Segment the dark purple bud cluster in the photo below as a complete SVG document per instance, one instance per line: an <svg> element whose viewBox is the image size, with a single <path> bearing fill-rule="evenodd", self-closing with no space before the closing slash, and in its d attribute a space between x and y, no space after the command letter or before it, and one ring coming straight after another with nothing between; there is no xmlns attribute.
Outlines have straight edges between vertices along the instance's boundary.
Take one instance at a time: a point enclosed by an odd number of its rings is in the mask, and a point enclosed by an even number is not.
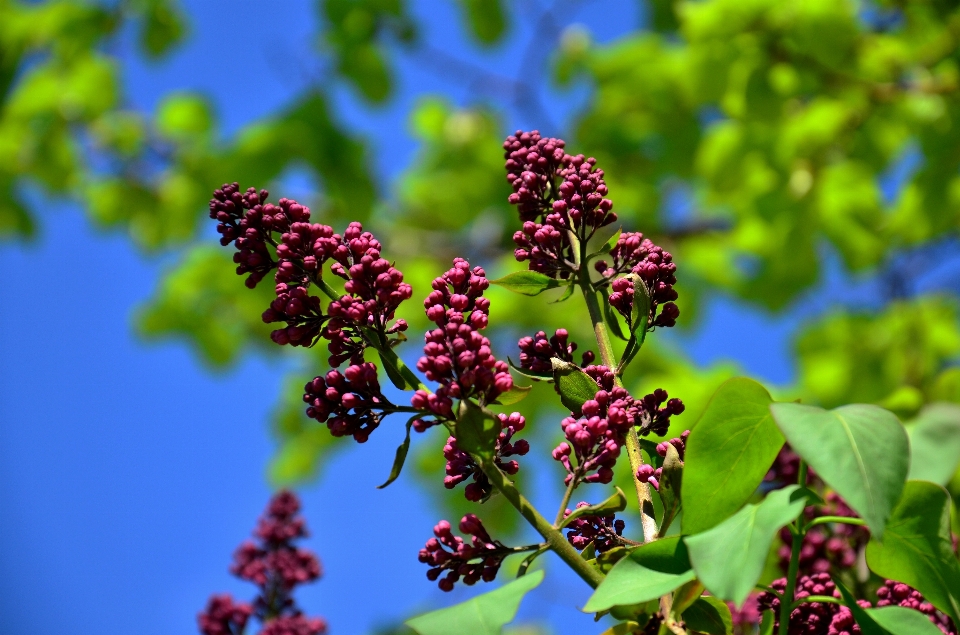
<svg viewBox="0 0 960 635"><path fill-rule="evenodd" d="M561 139L541 137L539 131L526 132L518 130L514 135L508 136L503 145L505 153L507 178L514 191L508 199L510 203L517 206L522 221L536 220L550 212L556 178L570 158L565 151L565 142Z"/></svg>
<svg viewBox="0 0 960 635"><path fill-rule="evenodd" d="M313 581L321 576L320 560L311 552L297 547L292 542L307 535L305 521L298 515L300 503L296 495L288 491L281 491L272 498L254 533L257 542L245 541L235 553L231 573L258 586L259 594L251 605L234 603L229 596L212 596L206 610L198 616L200 631L205 635L239 635L252 614L264 624L260 635L320 635L328 630L323 618L305 618L294 602L293 591L297 585Z"/></svg>
<svg viewBox="0 0 960 635"><path fill-rule="evenodd" d="M567 279L571 277L575 269L571 242L567 233L569 228L564 218L557 214L549 214L543 223L528 221L524 222L521 229L515 232L513 239L517 247L514 252L517 262L529 261L528 269L556 278Z"/></svg>
<svg viewBox="0 0 960 635"><path fill-rule="evenodd" d="M841 523L834 523L814 526L807 531L801 549L799 561L799 572L804 573L816 573L837 572L854 566L859 552L869 540L869 532L865 527ZM820 516L839 516L853 518L858 516L835 492L829 492L824 496L825 504L819 508L809 507L804 511L808 521ZM784 528L779 532L782 543L778 550L779 564L785 573L788 569L791 553L792 537L788 528Z"/></svg>
<svg viewBox="0 0 960 635"><path fill-rule="evenodd" d="M479 502L487 499L491 493L493 488L484 472L469 454L459 449L455 437L450 436L442 452L447 461L445 471L444 486L449 490L470 478L474 480L465 487L464 495L469 501ZM530 448L529 443L525 440L512 441L514 435L525 427L525 418L518 412L514 412L509 415L502 414L498 415L501 426L501 431L495 447L495 463L500 470L509 475L517 474L520 464L515 460L503 460L509 457L526 455Z"/></svg>
<svg viewBox="0 0 960 635"><path fill-rule="evenodd" d="M338 437L350 435L359 443L364 443L378 426L384 415L392 410L393 406L381 393L376 366L372 363L366 362L361 364L349 366L343 373L337 370L331 370L324 376L318 376L305 385L303 399L308 405L306 412L307 416L327 425L332 435Z"/></svg>
<svg viewBox="0 0 960 635"><path fill-rule="evenodd" d="M431 567L427 574L428 579L435 581L439 578L438 587L444 591L451 591L456 583L462 578L465 584L472 585L481 580L489 582L495 579L504 558L514 551L492 539L479 519L474 514L467 514L461 519L459 527L461 533L471 536L470 543L465 542L463 538L453 535L450 523L443 519L434 528L435 537L428 540L424 548L420 550L419 561ZM445 571L445 576L440 578Z"/></svg>
<svg viewBox="0 0 960 635"><path fill-rule="evenodd" d="M679 297L673 286L676 282L676 266L670 253L663 250L647 239L643 239L640 246L635 251L639 258L629 271L637 275L643 282L650 298L650 308L648 328L657 326L668 327L675 326L680 311L674 301ZM632 279L623 277L613 278L620 273L616 267L624 267L632 263L631 259L624 262L618 254L612 267L605 261L595 262L596 269L609 279L613 277L609 299L611 305L629 321L631 317L635 290ZM618 242L618 247L626 241L633 241L643 235L627 233L621 235Z"/></svg>
<svg viewBox="0 0 960 635"><path fill-rule="evenodd" d="M685 453L685 444L690 434L689 430L682 432L681 437L671 439L667 442L659 443L656 447L657 454L661 457L666 457L668 449L668 444L673 445L677 452L682 463ZM638 468L636 476L641 481L647 482L657 490L659 490L659 483L662 477L662 467L655 468L649 464L643 464Z"/></svg>
<svg viewBox="0 0 960 635"><path fill-rule="evenodd" d="M414 408L431 412L440 417L450 417L453 399L477 398L482 404L490 403L512 388L513 382L507 363L496 359L492 353L489 340L480 333L488 324L489 300L483 297L483 292L490 285L483 269L478 267L471 268L467 260L456 258L453 267L433 282L433 290L424 302L427 316L438 328L428 331L425 336L424 356L417 362L417 367L430 380L440 384L436 392L431 394L419 389L410 400Z"/></svg>
<svg viewBox="0 0 960 635"><path fill-rule="evenodd" d="M274 330L270 336L279 345L312 346L321 336L330 341L330 362L335 368L348 360L355 364L361 363L363 350L367 343L360 328L371 327L380 338L406 329L406 323L400 320L391 325L397 307L413 294L410 285L403 282L403 274L381 255L381 245L370 232L364 232L361 223L351 223L341 237L329 226L309 223L310 210L295 201L283 198L275 205L266 202L267 191L251 188L241 195L238 184L233 183L216 190L210 204L210 217L219 221L218 228L223 246L234 242L238 250L233 259L238 263L237 274L249 274L245 284L252 288L270 271L275 268L276 298L262 316L264 323L285 323L285 327ZM309 295L309 285L321 283L323 264L332 260L330 271L345 280L347 294L331 303L325 316L318 297ZM271 256L270 249L275 249L276 259Z"/></svg>
<svg viewBox="0 0 960 635"><path fill-rule="evenodd" d="M612 201L604 197L609 193L603 177L604 171L596 168L596 158L585 158L583 154L569 157L564 168L559 174L563 181L558 188L559 199L552 204L552 212L568 219L580 238L589 239L595 230L616 222L618 216L611 211L613 206Z"/></svg>
<svg viewBox="0 0 960 635"><path fill-rule="evenodd" d="M539 373L548 373L552 371L552 365L551 358L555 357L567 362L573 362L573 354L578 348L577 343L568 341L569 335L567 329L557 329L554 335L548 339L544 331L539 331L533 337L528 336L521 338L518 343L520 351L519 358L521 368L530 370ZM580 366L586 366L594 361L595 357L594 353L588 350L583 353Z"/></svg>
<svg viewBox="0 0 960 635"><path fill-rule="evenodd" d="M662 389L657 389L653 392L638 400L639 412L637 423L640 429L638 433L642 436L652 433L658 436L664 436L669 428L672 416L681 415L685 410L685 406L679 398L670 398L667 392Z"/></svg>
<svg viewBox="0 0 960 635"><path fill-rule="evenodd" d="M252 605L245 603L235 603L229 594L212 595L205 610L198 615L198 623L200 632L204 635L242 635L246 625L253 612Z"/></svg>
<svg viewBox="0 0 960 635"><path fill-rule="evenodd" d="M573 413L561 422L566 441L560 443L552 452L553 458L563 464L567 471L565 483L569 485L571 481L594 483L609 483L613 477L613 469L625 440L625 435L636 422L639 415L637 403L624 388L614 387L610 390L599 389L593 398L583 404L580 417ZM576 457L576 466L571 461L571 456Z"/></svg>
<svg viewBox="0 0 960 635"><path fill-rule="evenodd" d="M568 524L567 540L578 550L582 550L592 542L597 552L602 553L622 544L619 538L622 534L626 523L621 519L616 519L614 514L605 516L587 515L575 519ZM577 504L578 509L590 505L586 502L581 502ZM564 517L571 515L571 510L567 509Z"/></svg>
<svg viewBox="0 0 960 635"><path fill-rule="evenodd" d="M761 619L760 611L757 602L759 594L755 592L748 595L742 606L738 607L732 602L726 602L731 614L731 620L733 628L733 632L738 635L752 634L760 623Z"/></svg>
<svg viewBox="0 0 960 635"><path fill-rule="evenodd" d="M890 580L885 580L884 584L877 591L877 607L890 606L899 606L914 609L928 616L931 622L935 625L946 635L957 635L957 629L951 618L942 613L926 600L920 592L905 584Z"/></svg>
<svg viewBox="0 0 960 635"><path fill-rule="evenodd" d="M800 457L792 449L789 444L785 444L777 455L773 464L764 479L767 483L771 483L778 487L782 487L797 483L799 476ZM808 467L807 486L822 486L823 484L813 469Z"/></svg>
<svg viewBox="0 0 960 635"><path fill-rule="evenodd" d="M618 217L612 211L612 202L606 197L608 190L603 178L603 171L595 168L596 159L566 154L563 140L541 137L538 131L518 131L504 142L507 179L514 191L508 198L509 202L517 206L523 226L513 237L516 244L515 256L518 261L529 261L531 270L566 279L575 271L573 248L568 232L574 232L581 241L586 242L598 228L614 223Z"/></svg>
<svg viewBox="0 0 960 635"><path fill-rule="evenodd" d="M801 604L791 612L788 633L792 635L859 635L861 629L854 622L852 614L848 608L839 604L823 602L807 602ZM802 576L797 579L795 594L796 600L815 595L841 598L839 592L828 574L823 573L810 576ZM758 596L758 607L762 610L772 610L775 618L774 632L779 628L780 599L772 593L764 592ZM772 582L770 586L779 593L784 593L786 588L786 577ZM869 608L871 603L861 600L857 604Z"/></svg>
<svg viewBox="0 0 960 635"><path fill-rule="evenodd" d="M281 616L274 619L267 623L261 631L259 635L321 635L327 632L327 623L321 618L308 618L302 615L295 615L291 616Z"/></svg>

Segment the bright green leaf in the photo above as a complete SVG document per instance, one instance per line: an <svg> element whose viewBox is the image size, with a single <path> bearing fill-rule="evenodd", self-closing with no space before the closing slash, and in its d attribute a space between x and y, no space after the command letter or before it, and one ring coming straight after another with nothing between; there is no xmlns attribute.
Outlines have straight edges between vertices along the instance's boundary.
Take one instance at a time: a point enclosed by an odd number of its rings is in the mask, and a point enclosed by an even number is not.
<svg viewBox="0 0 960 635"><path fill-rule="evenodd" d="M513 405L525 399L532 388L532 386L521 386L514 384L510 390L505 393L503 393L497 398L497 402L501 405Z"/></svg>
<svg viewBox="0 0 960 635"><path fill-rule="evenodd" d="M726 603L712 596L703 596L698 599L688 608L683 612L682 617L686 628L707 635L731 635L733 631L732 616L729 608Z"/></svg>
<svg viewBox="0 0 960 635"><path fill-rule="evenodd" d="M860 627L861 631L861 635L894 635L889 633L882 627L857 604L856 599L852 594L839 580L835 580L836 585L841 594L845 604L850 610L856 622Z"/></svg>
<svg viewBox="0 0 960 635"><path fill-rule="evenodd" d="M597 516L605 516L614 514L625 509L627 504L626 496L620 488L616 486L616 493L601 503L577 508L562 520L560 527L564 527L574 520L586 515Z"/></svg>
<svg viewBox="0 0 960 635"><path fill-rule="evenodd" d="M883 541L872 538L866 549L867 565L878 575L908 584L922 593L926 599L956 622L960 622L960 566L953 552L950 529L950 496L943 487L926 481L909 481L887 525Z"/></svg>
<svg viewBox="0 0 960 635"><path fill-rule="evenodd" d="M935 403L925 407L911 425L907 426L911 447L910 480L927 480L945 486L951 479L960 463L960 406L947 403Z"/></svg>
<svg viewBox="0 0 960 635"><path fill-rule="evenodd" d="M881 627L892 635L942 635L942 631L930 621L926 615L914 609L898 606L887 606L873 609L865 609L864 613Z"/></svg>
<svg viewBox="0 0 960 635"><path fill-rule="evenodd" d="M745 378L733 378L721 385L711 399L699 420L694 424L686 444L684 464L684 491L685 509L682 520L682 531L687 534L700 533L716 525L734 513L753 496L785 441L773 420L769 408L772 399L764 387L752 380Z"/></svg>
<svg viewBox="0 0 960 635"><path fill-rule="evenodd" d="M521 577L495 590L478 596L459 604L410 619L405 623L420 635L499 635L503 626L513 620L524 596L541 583L544 575L542 570Z"/></svg>
<svg viewBox="0 0 960 635"><path fill-rule="evenodd" d="M615 606L631 605L655 599L694 579L695 575L690 566L687 548L677 535L649 543L637 548L615 565L594 592L582 610L588 613L603 611Z"/></svg>
<svg viewBox="0 0 960 635"><path fill-rule="evenodd" d="M691 562L698 578L712 595L741 605L760 578L769 550L779 530L797 517L806 505L806 498L796 485L769 493L760 504L747 506L720 524L705 532L683 538L689 548Z"/></svg>
<svg viewBox="0 0 960 635"><path fill-rule="evenodd" d="M834 490L866 521L874 537L882 539L885 525L895 504L900 497L909 467L909 444L906 432L895 415L876 406L863 404L843 406L829 411L816 407L792 403L778 403L771 406L774 419L792 447L818 474Z"/></svg>
<svg viewBox="0 0 960 635"><path fill-rule="evenodd" d="M546 290L560 287L564 282L541 273L532 271L519 271L490 282L506 289L523 295L534 296L538 295Z"/></svg>
<svg viewBox="0 0 960 635"><path fill-rule="evenodd" d="M574 413L579 414L583 405L586 401L594 398L599 388L595 381L574 364L552 357L554 380L559 391L562 403Z"/></svg>
<svg viewBox="0 0 960 635"><path fill-rule="evenodd" d="M405 438L401 445L397 448L393 465L389 477L383 484L378 486L378 490L386 487L396 480L400 474L407 456L410 444L410 434L413 423L418 419L420 415L415 415L407 421L405 434Z"/></svg>
<svg viewBox="0 0 960 635"><path fill-rule="evenodd" d="M495 415L471 401L466 399L461 401L457 420L455 425L457 444L458 448L474 456L484 459L493 459L495 446L502 428L500 420Z"/></svg>
<svg viewBox="0 0 960 635"><path fill-rule="evenodd" d="M684 466L675 447L668 441L667 448L662 467L662 474L658 491L663 507L663 514L658 534L663 536L681 508L681 489Z"/></svg>

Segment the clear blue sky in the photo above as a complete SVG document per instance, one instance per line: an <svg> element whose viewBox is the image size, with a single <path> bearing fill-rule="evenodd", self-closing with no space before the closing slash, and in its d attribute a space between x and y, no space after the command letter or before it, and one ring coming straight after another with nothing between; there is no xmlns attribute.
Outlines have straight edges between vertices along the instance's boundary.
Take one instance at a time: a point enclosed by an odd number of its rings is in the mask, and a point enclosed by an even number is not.
<svg viewBox="0 0 960 635"><path fill-rule="evenodd" d="M0 536L0 632L15 635L107 635L196 633L195 615L211 593L227 590L247 599L253 588L233 580L226 571L233 549L250 532L270 493L263 472L274 447L266 426L281 375L278 363L251 358L225 374L211 375L182 343L144 345L130 331L130 315L150 294L171 256L143 257L124 238L93 232L78 208L47 203L41 215L41 238L33 245L4 245L0 251ZM375 434L368 445L336 456L319 482L302 489L308 521L315 534L308 545L318 550L326 571L324 579L300 593L307 611L327 617L334 635L362 634L416 611L467 596L445 596L426 580L416 555L438 517L426 498L404 478L383 492L375 490L392 458L397 439ZM156 66L136 61L129 40L121 41L130 102L148 111L171 89L199 89L212 96L227 132L279 108L317 76L311 50L316 21L312 1L187 1L194 33L178 54ZM698 364L734 358L754 376L784 384L792 378L788 337L805 314L800 309L777 321L719 298L711 303L702 330L677 338ZM474 97L463 84L428 71L414 58L401 58L399 95L389 106L376 110L359 104L344 90L336 91L340 118L362 127L374 142L378 169L390 177L408 162L416 146L406 131L405 115L418 94L438 91L463 104ZM552 567L546 583L523 609L522 617L545 616L558 633L601 631L572 606L584 602L586 589L559 567ZM448 2L416 2L430 41L495 68L515 72L517 46L526 39L522 28L498 54L481 60L467 44ZM593 3L576 15L602 41L633 28L642 19L635 2ZM582 91L550 106L553 119L564 121L584 96ZM822 287L828 301L849 292L850 284L837 276ZM510 127L538 125L510 112ZM256 98L250 99L249 82L261 87ZM867 298L869 284L855 287Z"/></svg>

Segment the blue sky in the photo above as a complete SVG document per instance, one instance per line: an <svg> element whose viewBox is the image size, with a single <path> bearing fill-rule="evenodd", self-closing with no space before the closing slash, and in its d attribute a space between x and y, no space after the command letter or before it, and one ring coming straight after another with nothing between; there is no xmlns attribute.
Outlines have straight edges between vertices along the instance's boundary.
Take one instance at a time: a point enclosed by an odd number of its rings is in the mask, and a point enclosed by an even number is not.
<svg viewBox="0 0 960 635"><path fill-rule="evenodd" d="M183 343L143 344L131 333L132 311L148 298L171 255L144 257L125 238L93 231L79 210L69 205L44 203L41 213L41 236L37 243L0 248L0 485L0 632L20 635L107 635L195 633L195 615L212 592L228 591L247 599L253 588L232 579L226 571L233 549L250 532L270 493L263 471L275 447L266 426L282 374L281 363L252 357L224 374L210 374ZM364 634L423 609L466 597L465 592L446 597L427 581L415 556L438 517L423 493L403 478L383 492L375 490L392 458L397 439L374 434L369 444L335 456L318 482L302 489L306 515L315 535L307 545L319 551L326 577L300 593L305 609L328 618L334 635ZM280 107L319 76L312 51L316 20L311 1L271 2L186 1L193 25L191 39L174 56L156 65L137 61L128 38L119 42L131 104L149 111L170 90L200 89L212 97L227 133ZM710 304L701 329L677 340L699 364L733 358L752 374L770 382L787 383L792 377L788 337L807 314L801 308L777 320L719 298ZM374 144L378 169L392 177L417 149L406 130L406 115L419 94L437 91L462 104L477 97L467 86L429 70L417 58L403 57L397 98L383 109L360 105L345 88L334 88L340 118L362 129ZM558 633L602 631L572 607L585 599L585 588L561 567L551 567L547 581L521 612L525 620L546 619ZM516 69L516 50L528 34L521 28L499 52L483 59L465 41L449 2L417 2L413 8L427 25L426 38L490 68ZM634 2L590 3L576 15L601 41L617 37L643 20ZM875 288L831 274L820 290L828 303L853 294L869 300ZM585 96L583 90L550 102L550 118L565 122ZM535 127L526 113L510 113L510 127ZM260 88L251 99L250 81Z"/></svg>

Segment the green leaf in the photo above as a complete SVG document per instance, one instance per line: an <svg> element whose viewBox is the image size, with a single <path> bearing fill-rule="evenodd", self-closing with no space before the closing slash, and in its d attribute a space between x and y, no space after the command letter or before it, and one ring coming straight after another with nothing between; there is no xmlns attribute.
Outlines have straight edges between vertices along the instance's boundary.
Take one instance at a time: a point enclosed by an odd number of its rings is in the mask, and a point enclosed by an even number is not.
<svg viewBox="0 0 960 635"><path fill-rule="evenodd" d="M564 282L541 273L532 271L519 271L490 282L506 289L523 295L532 296L536 296L546 290L560 287Z"/></svg>
<svg viewBox="0 0 960 635"><path fill-rule="evenodd" d="M762 614L758 635L773 635L775 617L773 612L769 610L764 610Z"/></svg>
<svg viewBox="0 0 960 635"><path fill-rule="evenodd" d="M457 420L455 425L457 444L458 448L470 454L483 460L493 460L496 443L502 430L500 420L495 415L471 401L466 399L461 401Z"/></svg>
<svg viewBox="0 0 960 635"><path fill-rule="evenodd" d="M532 388L532 386L521 386L514 384L510 390L505 393L503 393L497 398L496 403L503 405L513 405L525 399Z"/></svg>
<svg viewBox="0 0 960 635"><path fill-rule="evenodd" d="M911 449L911 457L909 479L930 481L945 486L951 479L960 463L960 406L947 403L936 403L929 405L922 410L912 424L907 426Z"/></svg>
<svg viewBox="0 0 960 635"><path fill-rule="evenodd" d="M568 284L565 290L558 299L551 301L550 304L556 304L564 302L570 298L573 294L576 288L576 284L572 283Z"/></svg>
<svg viewBox="0 0 960 635"><path fill-rule="evenodd" d="M617 513L625 509L627 504L626 496L620 488L616 486L616 493L601 503L594 505L579 507L572 511L570 515L564 518L558 528L563 528L576 519L586 515L599 516L605 516Z"/></svg>
<svg viewBox="0 0 960 635"><path fill-rule="evenodd" d="M720 524L705 532L683 538L689 548L691 562L698 578L712 595L741 605L759 579L773 541L780 529L796 518L806 505L806 498L796 485L769 493L760 504L747 506Z"/></svg>
<svg viewBox="0 0 960 635"><path fill-rule="evenodd" d="M388 377L396 388L403 390L407 390L407 383L399 369L399 365L403 363L392 349L378 350L385 372Z"/></svg>
<svg viewBox="0 0 960 635"><path fill-rule="evenodd" d="M683 612L682 617L686 628L707 635L731 635L733 631L732 616L729 608L726 603L712 596L703 596L698 599L688 608Z"/></svg>
<svg viewBox="0 0 960 635"><path fill-rule="evenodd" d="M667 442L667 450L662 467L662 475L658 492L663 506L663 514L658 534L663 535L667 530L679 511L681 504L681 485L684 466L679 457L679 453L673 445Z"/></svg>
<svg viewBox="0 0 960 635"><path fill-rule="evenodd" d="M863 609L864 614L871 619L885 631L893 635L942 635L942 631L930 621L926 615L917 610L899 606L888 606L879 608ZM864 626L858 618L857 622L865 634Z"/></svg>
<svg viewBox="0 0 960 635"><path fill-rule="evenodd" d="M845 604L850 610L853 615L854 619L861 629L861 635L892 635L885 630L875 621L857 604L856 599L848 589L839 581L835 579L835 584L840 592Z"/></svg>
<svg viewBox="0 0 960 635"><path fill-rule="evenodd" d="M677 535L648 543L635 549L613 567L584 606L583 611L589 613L606 610L616 606L631 605L655 599L694 579L695 575L690 565L687 548Z"/></svg>
<svg viewBox="0 0 960 635"><path fill-rule="evenodd" d="M705 410L693 427L687 441L684 460L684 488L685 509L682 520L683 534L695 534L708 530L733 514L753 496L783 445L784 438L774 422L769 409L772 400L766 389L755 381L745 378L732 378L720 386L711 398Z"/></svg>
<svg viewBox="0 0 960 635"><path fill-rule="evenodd" d="M816 472L832 488L865 520L874 538L882 539L887 520L903 489L909 466L909 441L905 430L895 415L876 406L862 404L843 406L829 411L816 407L792 403L778 403L771 406L774 420L792 447Z"/></svg>
<svg viewBox="0 0 960 635"><path fill-rule="evenodd" d="M642 279L636 274L628 274L627 278L631 279L634 289L633 299L630 323L632 336L637 338L638 345L642 345L645 338L650 311L651 299L646 285Z"/></svg>
<svg viewBox="0 0 960 635"><path fill-rule="evenodd" d="M410 436L412 425L421 415L413 415L407 422L406 427L405 438L401 445L397 448L393 465L388 479L381 485L377 486L377 489L382 489L386 487L396 480L400 474L407 456L410 444Z"/></svg>
<svg viewBox="0 0 960 635"><path fill-rule="evenodd" d="M539 373L531 370L522 368L518 366L508 357L508 363L511 369L521 376L537 381L553 382L553 371Z"/></svg>
<svg viewBox="0 0 960 635"><path fill-rule="evenodd" d="M632 621L617 623L599 635L633 635L641 626L638 622Z"/></svg>
<svg viewBox="0 0 960 635"><path fill-rule="evenodd" d="M549 546L545 546L526 556L519 566L517 572L517 578L525 575L532 564L538 557L549 550Z"/></svg>
<svg viewBox="0 0 960 635"><path fill-rule="evenodd" d="M605 254L610 253L614 247L616 247L622 233L622 227L617 229L617 230L600 249L598 253Z"/></svg>
<svg viewBox="0 0 960 635"><path fill-rule="evenodd" d="M611 333L616 337L627 342L628 338L623 333L617 313L609 303L609 295L606 288L600 290L603 297L603 308L605 316L605 321Z"/></svg>
<svg viewBox="0 0 960 635"><path fill-rule="evenodd" d="M521 577L495 590L475 597L468 601L407 620L405 624L421 635L499 635L503 626L513 620L524 596L541 583L544 575L542 570Z"/></svg>
<svg viewBox="0 0 960 635"><path fill-rule="evenodd" d="M955 623L960 623L960 566L953 552L950 531L950 496L943 487L926 481L909 481L904 489L903 494L888 523L882 543L875 538L871 539L866 551L867 564L877 575L904 583L917 589L931 603L953 619Z"/></svg>
<svg viewBox="0 0 960 635"><path fill-rule="evenodd" d="M561 402L575 414L579 416L583 404L588 400L593 399L599 389L598 384L576 365L556 358L550 358L553 365L553 377L560 394Z"/></svg>

